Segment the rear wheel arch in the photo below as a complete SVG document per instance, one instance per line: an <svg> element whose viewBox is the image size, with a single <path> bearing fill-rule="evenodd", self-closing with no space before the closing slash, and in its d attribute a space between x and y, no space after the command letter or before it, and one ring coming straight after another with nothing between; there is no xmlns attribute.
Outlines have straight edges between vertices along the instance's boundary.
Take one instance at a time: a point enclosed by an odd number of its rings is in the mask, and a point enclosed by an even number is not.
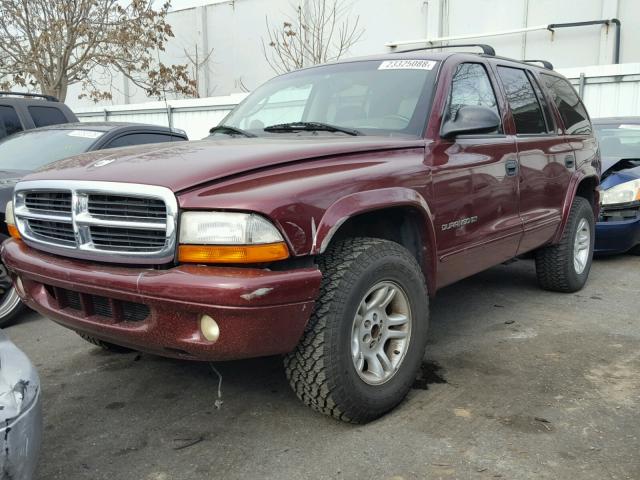
<svg viewBox="0 0 640 480"><path fill-rule="evenodd" d="M361 237L378 238L392 241L401 245L414 255L424 274L430 295L435 292L436 254L435 232L431 212L423 198L413 190L401 188L393 188L366 192L362 192L346 197L335 203L325 213L314 237L313 254L323 254L332 243L348 238Z"/></svg>
<svg viewBox="0 0 640 480"><path fill-rule="evenodd" d="M556 243L560 241L565 230L574 198L579 197L585 198L589 203L593 210L596 220L599 212L599 192L597 188L599 184L598 178L594 175L578 177L572 184L568 191L563 208L561 226L556 234L552 243Z"/></svg>

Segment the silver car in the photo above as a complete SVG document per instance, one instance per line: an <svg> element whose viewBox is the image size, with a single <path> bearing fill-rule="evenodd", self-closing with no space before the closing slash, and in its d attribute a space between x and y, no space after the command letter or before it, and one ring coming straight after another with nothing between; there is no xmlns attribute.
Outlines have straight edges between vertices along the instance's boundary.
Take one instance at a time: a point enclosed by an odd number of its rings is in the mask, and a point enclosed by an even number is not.
<svg viewBox="0 0 640 480"><path fill-rule="evenodd" d="M42 436L42 416L40 382L36 371L25 354L14 345L0 329L0 479L25 480L30 480L33 476L36 467Z"/></svg>

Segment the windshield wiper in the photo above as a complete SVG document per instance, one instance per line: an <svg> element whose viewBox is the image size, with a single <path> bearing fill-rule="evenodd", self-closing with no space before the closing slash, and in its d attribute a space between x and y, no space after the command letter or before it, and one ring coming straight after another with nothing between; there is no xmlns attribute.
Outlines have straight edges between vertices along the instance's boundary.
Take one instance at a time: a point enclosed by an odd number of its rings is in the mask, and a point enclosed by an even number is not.
<svg viewBox="0 0 640 480"><path fill-rule="evenodd" d="M319 122L293 122L289 123L277 124L265 127L263 131L270 132L280 132L303 131L315 131L338 132L354 136L364 135L361 132L355 129L347 128Z"/></svg>
<svg viewBox="0 0 640 480"><path fill-rule="evenodd" d="M256 135L249 132L236 127L225 125L218 125L218 126L211 128L209 131L210 134L213 134L217 132L230 135L239 135L244 136L250 138L256 137Z"/></svg>

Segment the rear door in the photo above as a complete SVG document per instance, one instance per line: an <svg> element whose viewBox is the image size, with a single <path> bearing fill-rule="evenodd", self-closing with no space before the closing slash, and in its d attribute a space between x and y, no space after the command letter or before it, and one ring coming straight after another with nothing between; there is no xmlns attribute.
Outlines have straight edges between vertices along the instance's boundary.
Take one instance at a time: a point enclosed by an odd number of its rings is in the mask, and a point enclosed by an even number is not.
<svg viewBox="0 0 640 480"><path fill-rule="evenodd" d="M522 254L550 241L555 233L561 221L564 202L572 174L575 169L575 160L571 146L557 128L550 112L548 102L534 76L527 69L498 64L496 70L510 109L514 124L518 151L520 194L519 202L524 231L517 253Z"/></svg>
<svg viewBox="0 0 640 480"><path fill-rule="evenodd" d="M593 128L586 109L575 90L566 79L558 76L543 73L540 76L543 83L564 125L565 137L572 149L575 156L576 169L586 162L590 164L597 160L598 144L593 132Z"/></svg>
<svg viewBox="0 0 640 480"><path fill-rule="evenodd" d="M449 87L448 99L444 107L441 123L455 117L460 108L467 105L484 106L494 109L503 121L497 132L486 134L460 135L453 139L438 138L432 148L433 166L433 200L437 243L439 247L439 286L445 285L511 258L515 256L522 232L522 227L518 207L517 157L514 136L505 133L504 122L506 118L501 95L496 95L495 79L485 63L468 61L456 64L446 70L440 81Z"/></svg>

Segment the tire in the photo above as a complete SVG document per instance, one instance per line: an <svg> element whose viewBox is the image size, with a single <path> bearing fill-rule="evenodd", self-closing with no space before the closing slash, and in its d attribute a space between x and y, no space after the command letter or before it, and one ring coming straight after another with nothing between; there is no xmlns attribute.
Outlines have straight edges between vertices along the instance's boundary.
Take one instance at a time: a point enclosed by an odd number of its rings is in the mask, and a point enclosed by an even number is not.
<svg viewBox="0 0 640 480"><path fill-rule="evenodd" d="M23 312L27 311L28 307L22 302L13 286L5 296L0 304L0 328L4 328L14 323Z"/></svg>
<svg viewBox="0 0 640 480"><path fill-rule="evenodd" d="M79 336L85 340L93 345L101 348L106 351L114 353L129 353L134 351L134 350L104 341L88 335L81 333L77 332Z"/></svg>
<svg viewBox="0 0 640 480"><path fill-rule="evenodd" d="M593 254L595 233L594 228L595 224L593 210L589 202L581 197L575 197L569 215L561 240L558 244L545 247L536 251L535 260L537 277L540 287L546 290L568 293L576 292L583 288L587 280L591 266ZM583 246L582 253L585 257L584 266L580 269L574 257L580 246ZM576 238L580 233L581 239ZM585 240L586 233L589 237Z"/></svg>
<svg viewBox="0 0 640 480"><path fill-rule="evenodd" d="M639 256L640 256L640 245L638 245L634 247L628 252L632 255Z"/></svg>
<svg viewBox="0 0 640 480"><path fill-rule="evenodd" d="M285 370L290 384L299 399L316 411L352 423L364 423L379 417L393 408L404 399L415 379L423 357L427 338L428 316L428 297L424 276L414 257L399 244L385 240L369 238L353 238L336 242L318 260L323 276L319 297L302 338L295 350L284 358ZM368 299L369 305L374 304L373 298L389 298L391 290L396 291L387 307L380 307L378 320L372 311L365 312L362 302ZM392 368L380 370L382 358L373 353L382 349ZM404 339L386 339L395 328L404 333ZM404 312L407 319L402 325L397 325ZM356 313L361 314L361 320L356 321ZM377 369L382 375L373 374Z"/></svg>

